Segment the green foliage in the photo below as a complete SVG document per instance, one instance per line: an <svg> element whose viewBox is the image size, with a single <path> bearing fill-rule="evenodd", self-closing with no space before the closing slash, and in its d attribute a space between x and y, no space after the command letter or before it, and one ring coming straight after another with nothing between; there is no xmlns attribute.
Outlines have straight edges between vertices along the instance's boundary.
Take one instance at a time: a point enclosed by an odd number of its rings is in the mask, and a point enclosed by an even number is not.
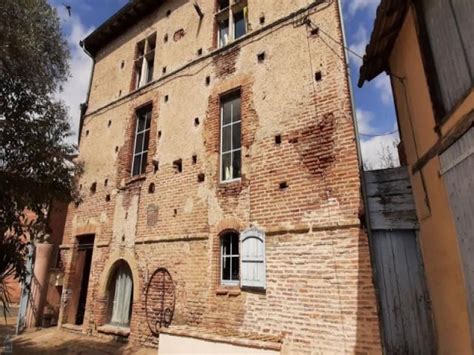
<svg viewBox="0 0 474 355"><path fill-rule="evenodd" d="M61 33L59 19L55 9L50 6L46 0L0 0L0 108L0 283L8 275L13 274L20 279L24 277L24 266L23 260L26 242L39 231L44 234L47 230L47 212L52 201L73 201L76 197L75 179L80 171L79 166L71 162L70 158L76 151L75 147L66 141L70 134L67 110L63 103L55 98L61 84L68 78L69 72L68 62L69 54L68 46ZM37 217L29 220L25 211L34 212Z"/></svg>

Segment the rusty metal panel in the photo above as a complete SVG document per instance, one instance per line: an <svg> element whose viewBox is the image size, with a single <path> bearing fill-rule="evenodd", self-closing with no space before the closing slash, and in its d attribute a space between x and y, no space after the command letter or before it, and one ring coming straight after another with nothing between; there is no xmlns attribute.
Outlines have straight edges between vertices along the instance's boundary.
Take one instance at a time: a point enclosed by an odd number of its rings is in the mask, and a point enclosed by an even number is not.
<svg viewBox="0 0 474 355"><path fill-rule="evenodd" d="M428 294L425 283L423 266L418 248L416 232L408 230L397 230L389 231L377 230L372 233L372 242L374 254L375 272L375 280L379 296L383 327L382 331L385 345L385 354L435 354L435 348L434 335Z"/></svg>
<svg viewBox="0 0 474 355"><path fill-rule="evenodd" d="M455 223L464 273L464 278L466 285L468 303L471 327L471 334L474 340L474 229L474 128L472 128L440 156L441 169L449 197L449 201Z"/></svg>

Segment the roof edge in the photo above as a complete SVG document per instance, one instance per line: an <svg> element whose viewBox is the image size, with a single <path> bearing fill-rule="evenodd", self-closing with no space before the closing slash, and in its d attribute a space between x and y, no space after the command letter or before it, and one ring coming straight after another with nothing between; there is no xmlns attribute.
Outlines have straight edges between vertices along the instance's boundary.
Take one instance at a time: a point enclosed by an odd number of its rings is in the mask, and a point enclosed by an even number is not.
<svg viewBox="0 0 474 355"><path fill-rule="evenodd" d="M360 68L359 75L358 87L362 87L365 81L370 81L384 71L388 71L388 60L394 45L405 19L408 8L409 0L382 0L377 9L370 40L366 48L366 52L363 58L363 63Z"/></svg>

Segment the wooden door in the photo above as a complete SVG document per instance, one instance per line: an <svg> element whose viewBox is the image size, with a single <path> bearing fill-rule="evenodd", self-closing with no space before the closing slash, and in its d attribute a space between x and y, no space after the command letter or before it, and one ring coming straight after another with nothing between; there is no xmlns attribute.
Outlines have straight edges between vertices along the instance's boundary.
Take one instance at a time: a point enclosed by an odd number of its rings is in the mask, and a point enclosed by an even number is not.
<svg viewBox="0 0 474 355"><path fill-rule="evenodd" d="M390 354L435 354L433 325L430 308L430 302L425 284L424 269L418 247L417 236L415 230L374 230L372 234L376 282L379 295L382 324L382 330L385 346L385 353Z"/></svg>

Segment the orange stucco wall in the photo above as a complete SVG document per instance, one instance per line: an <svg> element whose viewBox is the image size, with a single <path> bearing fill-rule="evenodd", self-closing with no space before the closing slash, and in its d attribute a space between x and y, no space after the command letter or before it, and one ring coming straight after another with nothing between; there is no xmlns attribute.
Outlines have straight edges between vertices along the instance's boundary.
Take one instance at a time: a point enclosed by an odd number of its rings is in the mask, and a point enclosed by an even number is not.
<svg viewBox="0 0 474 355"><path fill-rule="evenodd" d="M439 172L441 167L437 156L427 163L421 172L411 176L420 224L420 241L428 285L432 301L432 306L437 335L438 349L440 354L467 354L472 352L466 296L458 244L454 225L447 194L443 180ZM435 121L427 82L423 66L414 17L412 8L408 13L392 52L389 63L391 72L404 81L391 77L397 109L402 141L404 142L408 163L410 167L440 139L435 131ZM441 129L443 134L473 107L474 95L472 91L464 103L460 105Z"/></svg>

